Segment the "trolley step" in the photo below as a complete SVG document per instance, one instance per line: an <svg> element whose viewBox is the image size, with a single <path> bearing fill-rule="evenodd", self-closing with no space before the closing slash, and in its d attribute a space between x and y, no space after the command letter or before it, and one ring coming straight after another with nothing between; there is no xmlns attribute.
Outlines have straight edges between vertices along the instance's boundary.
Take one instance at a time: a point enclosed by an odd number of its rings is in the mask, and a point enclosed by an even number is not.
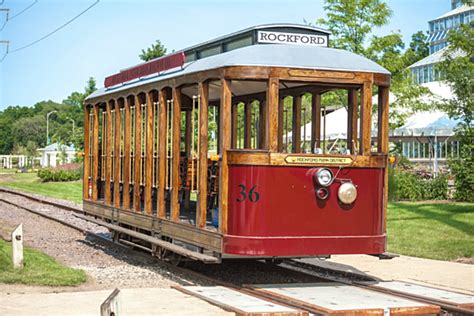
<svg viewBox="0 0 474 316"><path fill-rule="evenodd" d="M104 222L104 221L91 218L90 217L77 214L73 214L77 217L82 219L96 224L110 229L115 231L124 233L130 236L143 240L152 244L166 249L181 255L188 257L192 259L201 261L205 263L220 263L219 258L196 252L160 239L155 238L151 236L134 231L120 226Z"/></svg>

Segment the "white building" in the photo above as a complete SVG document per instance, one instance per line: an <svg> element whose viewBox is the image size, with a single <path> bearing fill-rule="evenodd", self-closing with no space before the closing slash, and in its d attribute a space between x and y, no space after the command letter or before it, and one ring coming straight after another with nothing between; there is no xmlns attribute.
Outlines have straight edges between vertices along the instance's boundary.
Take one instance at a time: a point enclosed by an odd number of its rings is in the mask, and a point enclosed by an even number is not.
<svg viewBox="0 0 474 316"><path fill-rule="evenodd" d="M474 20L474 5L464 5L458 0L451 0L451 10L441 16L429 21L429 35L428 39L430 55L410 66L409 66L415 82L419 84L427 83L440 80L441 75L435 65L442 61L444 53L448 44L448 35L449 31L456 28L462 24L467 24Z"/></svg>
<svg viewBox="0 0 474 316"><path fill-rule="evenodd" d="M37 150L41 153L41 167L55 167L62 164L67 163L72 163L76 155L76 151L73 145L61 145L58 143L54 143L43 148ZM62 157L62 153L65 153L64 157Z"/></svg>

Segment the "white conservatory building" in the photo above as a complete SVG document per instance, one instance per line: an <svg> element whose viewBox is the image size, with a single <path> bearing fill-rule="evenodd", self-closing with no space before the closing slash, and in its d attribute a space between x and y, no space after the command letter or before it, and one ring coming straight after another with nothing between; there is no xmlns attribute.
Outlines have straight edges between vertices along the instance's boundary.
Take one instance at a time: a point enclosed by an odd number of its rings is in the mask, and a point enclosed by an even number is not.
<svg viewBox="0 0 474 316"><path fill-rule="evenodd" d="M45 168L48 167L55 167L62 164L68 163L72 163L76 155L76 151L74 145L65 145L57 143L53 143L43 148L37 150L41 153L41 167Z"/></svg>

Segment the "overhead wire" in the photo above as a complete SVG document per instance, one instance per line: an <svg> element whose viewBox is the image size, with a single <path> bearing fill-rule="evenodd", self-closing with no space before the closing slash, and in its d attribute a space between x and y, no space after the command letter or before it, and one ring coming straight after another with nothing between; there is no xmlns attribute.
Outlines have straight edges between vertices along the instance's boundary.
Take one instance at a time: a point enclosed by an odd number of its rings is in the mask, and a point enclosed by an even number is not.
<svg viewBox="0 0 474 316"><path fill-rule="evenodd" d="M9 9L0 9L0 11L4 11L6 12L5 15L6 13L4 24L3 22L1 29L0 27L0 32L2 31L9 20Z"/></svg>
<svg viewBox="0 0 474 316"><path fill-rule="evenodd" d="M0 41L0 43L6 44L6 49L5 53L0 60L0 63L3 62L4 58L5 59L9 52L9 42L5 41Z"/></svg>
<svg viewBox="0 0 474 316"><path fill-rule="evenodd" d="M17 52L32 46L54 34L68 25L84 14L100 2L100 0L96 0L95 2L68 21L52 31L38 39L28 44L10 51L8 52L7 50L7 54ZM7 56L5 55L2 59L2 61Z"/></svg>
<svg viewBox="0 0 474 316"><path fill-rule="evenodd" d="M8 12L6 13L6 17L5 21L0 29L0 33L3 30L9 21L17 17L22 14L33 6L37 3L38 3L38 0L35 0L29 5L23 9L23 10L16 14L10 17Z"/></svg>
<svg viewBox="0 0 474 316"><path fill-rule="evenodd" d="M30 5L29 5L23 9L23 10L16 14L8 18L10 19L7 20L11 20L17 17L29 9L37 3L38 3L38 0L33 1Z"/></svg>

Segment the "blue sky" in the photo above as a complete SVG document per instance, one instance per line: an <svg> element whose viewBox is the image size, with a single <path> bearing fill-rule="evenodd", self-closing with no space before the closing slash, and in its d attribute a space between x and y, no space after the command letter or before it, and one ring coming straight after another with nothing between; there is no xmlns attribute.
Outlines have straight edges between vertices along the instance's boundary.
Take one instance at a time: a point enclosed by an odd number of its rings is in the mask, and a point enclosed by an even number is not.
<svg viewBox="0 0 474 316"><path fill-rule="evenodd" d="M72 23L50 37L28 48L8 55L0 66L0 110L11 105L31 106L42 100L61 101L73 91L82 91L89 76L96 77L99 87L103 86L104 77L122 69L140 62L138 56L142 48L150 46L157 38L170 50L184 48L203 41L257 24L281 22L302 23L304 19L312 21L324 16L323 0L289 0L193 1L189 0L161 1L144 0L134 1L101 0L96 6ZM10 51L34 41L58 27L92 4L96 0L39 0L36 4L22 14L8 22L0 35L0 40L10 40ZM375 35L382 35L398 30L403 34L405 43L409 42L411 34L419 30L427 31L427 21L450 10L450 0L387 0L394 13L389 25L373 31ZM1 8L9 8L11 17L31 4L34 0L5 0ZM6 17L0 12L0 27ZM0 44L0 59L6 48Z"/></svg>

